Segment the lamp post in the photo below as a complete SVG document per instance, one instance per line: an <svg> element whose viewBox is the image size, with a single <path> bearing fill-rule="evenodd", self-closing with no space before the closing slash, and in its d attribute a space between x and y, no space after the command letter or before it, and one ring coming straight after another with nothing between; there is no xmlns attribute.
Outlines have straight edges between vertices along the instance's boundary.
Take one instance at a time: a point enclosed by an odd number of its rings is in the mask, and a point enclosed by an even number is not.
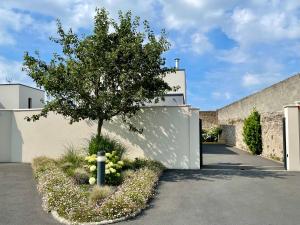
<svg viewBox="0 0 300 225"><path fill-rule="evenodd" d="M97 185L101 186L105 184L105 160L106 162L105 152L103 151L98 151L97 154Z"/></svg>

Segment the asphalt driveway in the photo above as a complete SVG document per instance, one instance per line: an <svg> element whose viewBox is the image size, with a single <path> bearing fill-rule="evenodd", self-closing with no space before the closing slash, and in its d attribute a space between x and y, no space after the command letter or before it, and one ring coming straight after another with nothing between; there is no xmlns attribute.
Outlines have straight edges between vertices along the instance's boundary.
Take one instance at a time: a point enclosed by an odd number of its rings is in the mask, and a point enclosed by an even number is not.
<svg viewBox="0 0 300 225"><path fill-rule="evenodd" d="M37 191L35 182L32 176L32 170L30 164L10 163L0 163L0 225L52 225L59 224L53 219L51 215L43 211L41 207L41 200L39 195Z"/></svg>
<svg viewBox="0 0 300 225"><path fill-rule="evenodd" d="M300 173L294 172L287 172L282 169L282 165L259 157L252 156L236 149L223 146L204 146L204 161L206 165L203 170L169 170L163 176L160 182L157 195L150 204L149 208L136 218L117 224L140 225L248 225L300 225ZM13 225L57 224L50 215L42 211L40 199L35 187L35 183L32 178L30 164L0 164L0 224Z"/></svg>
<svg viewBox="0 0 300 225"><path fill-rule="evenodd" d="M205 165L203 169L194 171L174 170L167 171L162 178L159 187L157 197L152 201L149 209L143 212L141 216L126 222L119 223L121 224L136 225L140 224L147 225L159 224L182 225L300 225L300 173L284 171L282 164L271 161L258 156L253 156L235 148L231 148L224 145L204 145L204 161Z"/></svg>

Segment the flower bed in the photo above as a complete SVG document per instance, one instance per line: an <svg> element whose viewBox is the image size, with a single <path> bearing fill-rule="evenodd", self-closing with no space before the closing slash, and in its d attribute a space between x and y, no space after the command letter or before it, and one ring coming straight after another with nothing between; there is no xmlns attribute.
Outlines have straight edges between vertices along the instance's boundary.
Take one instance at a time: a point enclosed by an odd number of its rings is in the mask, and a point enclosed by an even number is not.
<svg viewBox="0 0 300 225"><path fill-rule="evenodd" d="M112 194L108 188L105 192L101 192L94 194L95 190L92 189L96 185L78 184L76 180L78 177L77 172L70 172L71 165L67 165L65 161L54 160L44 157L39 157L33 160L32 166L38 185L38 191L42 194L43 208L47 211L55 211L61 217L69 221L82 223L91 222L100 222L105 220L109 220L127 217L132 215L146 207L149 200L153 196L156 184L163 169L163 167L160 163L149 160L136 159L135 161L131 161L125 160L122 180L119 186L112 187ZM92 192L94 196L101 196L101 201L90 201ZM85 160L80 164L82 158L78 157L78 167L83 165ZM72 179L75 174L76 179Z"/></svg>

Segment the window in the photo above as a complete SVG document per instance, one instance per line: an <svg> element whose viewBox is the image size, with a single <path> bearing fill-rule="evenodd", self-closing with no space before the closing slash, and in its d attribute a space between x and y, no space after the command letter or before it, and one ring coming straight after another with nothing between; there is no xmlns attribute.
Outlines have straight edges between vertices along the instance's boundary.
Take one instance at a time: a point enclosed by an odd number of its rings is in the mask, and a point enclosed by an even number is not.
<svg viewBox="0 0 300 225"><path fill-rule="evenodd" d="M32 107L32 98L28 98L28 108L31 109Z"/></svg>

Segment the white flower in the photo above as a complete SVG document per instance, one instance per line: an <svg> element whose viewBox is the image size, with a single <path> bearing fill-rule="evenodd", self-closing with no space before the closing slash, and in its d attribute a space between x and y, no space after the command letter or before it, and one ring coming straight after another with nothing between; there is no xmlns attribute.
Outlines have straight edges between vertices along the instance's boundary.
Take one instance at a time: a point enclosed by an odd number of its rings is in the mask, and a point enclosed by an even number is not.
<svg viewBox="0 0 300 225"><path fill-rule="evenodd" d="M89 180L89 184L92 185L94 185L96 181L97 180L93 177L92 176Z"/></svg>
<svg viewBox="0 0 300 225"><path fill-rule="evenodd" d="M90 172L92 172L96 170L96 166L95 165L91 165L93 166L90 166Z"/></svg>

